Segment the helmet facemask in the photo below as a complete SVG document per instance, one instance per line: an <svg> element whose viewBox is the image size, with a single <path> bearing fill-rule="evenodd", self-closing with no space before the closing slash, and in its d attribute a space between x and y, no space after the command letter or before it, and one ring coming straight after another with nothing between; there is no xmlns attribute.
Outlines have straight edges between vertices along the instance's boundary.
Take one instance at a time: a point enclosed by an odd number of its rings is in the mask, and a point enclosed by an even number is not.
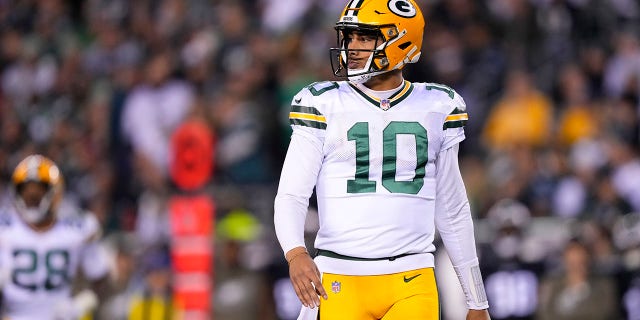
<svg viewBox="0 0 640 320"><path fill-rule="evenodd" d="M402 40L406 34L406 30L398 31L397 27L393 25L379 26L371 26L360 24L352 24L338 23L336 27L338 48L331 48L330 51L332 68L335 76L348 79L353 82L359 83L363 83L367 81L371 78L389 71L403 68L406 63L416 63L419 57L419 53L411 60L406 58L395 65L390 65L386 50L388 46ZM377 37L373 50L355 49L348 49L349 39L348 35L353 32L371 35ZM366 51L371 53L364 67L360 69L348 69L349 55L353 51ZM400 48L404 50L410 43L399 44ZM413 54L415 50L408 53Z"/></svg>
<svg viewBox="0 0 640 320"><path fill-rule="evenodd" d="M386 72L392 70L387 68L389 64L386 56L385 49L388 43L382 35L380 28L361 25L352 25L340 24L336 26L337 36L337 48L331 48L330 51L332 68L335 76L348 79L353 82L360 83L364 83L372 77ZM373 49L349 49L349 33L356 33L368 35L375 37L376 39ZM350 56L350 52L356 52L359 51L371 53L363 68L359 69L348 69Z"/></svg>
<svg viewBox="0 0 640 320"><path fill-rule="evenodd" d="M56 191L54 187L43 183L43 184L47 190L36 206L29 206L22 197L22 188L24 187L25 183L16 186L15 192L15 202L16 208L21 217L29 224L38 224L44 221L46 217L50 216L52 213L52 209ZM37 182L29 182L32 183L39 183Z"/></svg>

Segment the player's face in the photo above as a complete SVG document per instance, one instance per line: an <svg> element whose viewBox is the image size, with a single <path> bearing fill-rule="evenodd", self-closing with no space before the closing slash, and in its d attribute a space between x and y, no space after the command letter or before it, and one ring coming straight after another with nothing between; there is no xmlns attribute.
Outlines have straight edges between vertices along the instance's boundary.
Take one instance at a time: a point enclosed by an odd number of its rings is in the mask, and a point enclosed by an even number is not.
<svg viewBox="0 0 640 320"><path fill-rule="evenodd" d="M367 61L372 53L371 50L375 49L377 45L381 43L384 40L382 38L370 33L365 33L357 31L351 31L346 35L347 39L347 48L349 53L348 62L348 69L360 69L365 67Z"/></svg>
<svg viewBox="0 0 640 320"><path fill-rule="evenodd" d="M20 189L20 194L27 208L31 208L38 207L41 201L47 192L46 186L40 183L34 182L27 182L22 185Z"/></svg>

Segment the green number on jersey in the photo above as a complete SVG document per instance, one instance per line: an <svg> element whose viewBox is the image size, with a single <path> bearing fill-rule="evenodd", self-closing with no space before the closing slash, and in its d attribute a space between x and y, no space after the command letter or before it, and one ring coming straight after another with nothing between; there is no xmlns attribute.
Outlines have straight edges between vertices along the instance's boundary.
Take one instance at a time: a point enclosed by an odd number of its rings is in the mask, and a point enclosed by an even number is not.
<svg viewBox="0 0 640 320"><path fill-rule="evenodd" d="M416 122L391 122L383 131L383 156L382 185L390 192L395 193L418 194L424 183L424 178L426 171L426 166L428 159L428 144L427 131L423 126ZM397 168L396 162L397 158L397 134L409 134L414 135L416 143L416 155L417 157L414 180L410 181L396 181L395 179Z"/></svg>
<svg viewBox="0 0 640 320"><path fill-rule="evenodd" d="M422 125L417 122L402 122L392 121L383 131L383 154L382 177L382 184L390 193L395 193L418 194L424 183L424 178L426 171L426 165L428 161L428 142L427 131ZM370 161L369 136L368 123L364 122L358 122L351 127L347 132L348 141L356 140L356 166L355 179L347 181L347 193L364 193L376 191L376 182L369 180ZM414 179L410 181L395 181L397 166L397 134L407 134L415 136L416 148L416 166Z"/></svg>
<svg viewBox="0 0 640 320"><path fill-rule="evenodd" d="M339 88L339 85L335 82L331 82L325 81L323 82L317 82L313 83L307 87L312 95L314 96L318 96L325 92L330 90Z"/></svg>
<svg viewBox="0 0 640 320"><path fill-rule="evenodd" d="M364 122L358 122L347 131L347 136L349 141L356 140L356 165L355 180L347 180L347 193L355 193L376 192L376 181L369 181L369 138L368 123Z"/></svg>
<svg viewBox="0 0 640 320"><path fill-rule="evenodd" d="M12 280L15 285L30 291L34 291L41 287L47 290L54 290L67 285L71 282L70 281L68 272L70 260L68 251L60 249L48 251L44 256L44 266L46 269L46 278L43 284L28 280L29 275L33 276L39 266L40 260L36 251L28 249L18 249L13 251L13 257L14 261L20 260L25 261L24 266L15 268L12 272Z"/></svg>
<svg viewBox="0 0 640 320"><path fill-rule="evenodd" d="M442 91L448 94L448 96L452 99L454 99L455 95L454 90L451 88L444 85L427 85L426 88L426 90L437 90Z"/></svg>

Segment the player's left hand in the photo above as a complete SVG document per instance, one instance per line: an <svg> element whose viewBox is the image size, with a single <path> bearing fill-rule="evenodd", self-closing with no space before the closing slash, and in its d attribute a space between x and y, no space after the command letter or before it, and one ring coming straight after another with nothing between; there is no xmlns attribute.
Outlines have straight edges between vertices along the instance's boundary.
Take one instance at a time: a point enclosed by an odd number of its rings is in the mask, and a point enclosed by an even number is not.
<svg viewBox="0 0 640 320"><path fill-rule="evenodd" d="M490 320L490 317L487 309L483 309L485 310L469 310L467 315L466 320Z"/></svg>

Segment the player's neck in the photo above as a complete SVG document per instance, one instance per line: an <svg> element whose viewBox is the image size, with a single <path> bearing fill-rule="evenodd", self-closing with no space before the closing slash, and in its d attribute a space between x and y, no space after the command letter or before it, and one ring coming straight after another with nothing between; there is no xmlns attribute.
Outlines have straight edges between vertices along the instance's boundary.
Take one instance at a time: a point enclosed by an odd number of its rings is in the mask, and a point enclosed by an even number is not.
<svg viewBox="0 0 640 320"><path fill-rule="evenodd" d="M394 70L378 75L365 82L364 85L368 88L375 91L380 91L391 90L396 88L400 86L404 81L401 70Z"/></svg>

